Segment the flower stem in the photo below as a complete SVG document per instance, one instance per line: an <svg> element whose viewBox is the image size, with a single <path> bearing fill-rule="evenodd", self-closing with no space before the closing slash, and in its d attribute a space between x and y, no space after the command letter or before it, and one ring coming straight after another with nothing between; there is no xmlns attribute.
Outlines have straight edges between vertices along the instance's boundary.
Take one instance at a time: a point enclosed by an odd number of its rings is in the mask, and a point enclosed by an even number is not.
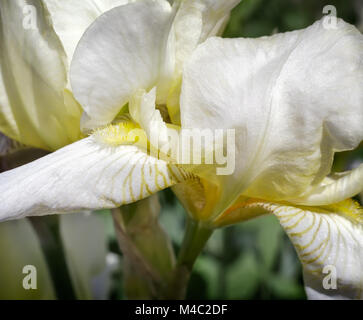
<svg viewBox="0 0 363 320"><path fill-rule="evenodd" d="M206 244L213 232L213 229L206 227L202 223L189 218L188 217L186 230L185 234L178 257L177 264L174 271L173 276L167 291L166 296L167 299L171 299L180 300L185 298L188 284L194 263Z"/></svg>

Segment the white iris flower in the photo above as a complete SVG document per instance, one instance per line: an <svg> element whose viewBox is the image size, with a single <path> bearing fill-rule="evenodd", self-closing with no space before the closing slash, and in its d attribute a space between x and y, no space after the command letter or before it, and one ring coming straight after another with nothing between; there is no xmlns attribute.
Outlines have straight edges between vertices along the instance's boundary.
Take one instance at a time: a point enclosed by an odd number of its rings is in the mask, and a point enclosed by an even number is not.
<svg viewBox="0 0 363 320"><path fill-rule="evenodd" d="M213 228L245 220L267 212L275 214L293 242L303 264L307 293L310 298L363 298L363 210L350 198L363 191L363 165L345 173L331 173L334 153L357 148L363 138L363 35L354 27L339 19L336 29L325 29L321 20L306 29L257 39L223 39L209 36L218 34L236 1L199 0L195 1L176 1L172 7L165 1L144 0L114 8L99 17L88 29L79 42L72 61L70 76L73 94L84 109L82 129L95 131L90 136L30 164L0 175L0 218L4 220L33 215L70 212L87 209L113 208L142 199L171 185L194 219L200 221L204 228ZM143 131L148 139L154 130L162 132L171 126L181 129L232 129L236 131L235 151L235 172L227 176L217 176L214 166L205 165L183 166L150 156L129 134L134 128ZM327 265L336 268L337 288L331 291L323 287L324 269Z"/></svg>

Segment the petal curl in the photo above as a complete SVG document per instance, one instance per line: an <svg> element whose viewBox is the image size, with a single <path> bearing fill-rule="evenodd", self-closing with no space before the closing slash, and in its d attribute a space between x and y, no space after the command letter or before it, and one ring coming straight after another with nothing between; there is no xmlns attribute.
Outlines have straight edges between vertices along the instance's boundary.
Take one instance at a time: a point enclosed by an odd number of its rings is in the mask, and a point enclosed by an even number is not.
<svg viewBox="0 0 363 320"><path fill-rule="evenodd" d="M226 0L222 1L216 0L198 0L194 1L196 5L200 7L203 17L203 29L201 35L201 42L205 41L209 37L217 35L221 32L226 19L229 15L232 9L239 4L242 0Z"/></svg>
<svg viewBox="0 0 363 320"><path fill-rule="evenodd" d="M322 183L314 188L304 196L290 202L302 205L314 205L312 206L321 205L326 205L343 201L344 200L353 197L362 192L363 188L363 163L360 166L350 171L338 175L335 179L329 178L324 179Z"/></svg>

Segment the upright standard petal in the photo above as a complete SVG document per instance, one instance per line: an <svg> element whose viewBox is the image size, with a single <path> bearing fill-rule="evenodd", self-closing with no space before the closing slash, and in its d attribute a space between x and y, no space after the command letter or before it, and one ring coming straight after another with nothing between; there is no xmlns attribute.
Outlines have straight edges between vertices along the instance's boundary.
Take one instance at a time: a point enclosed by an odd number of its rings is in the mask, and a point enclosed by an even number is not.
<svg viewBox="0 0 363 320"><path fill-rule="evenodd" d="M74 52L79 41L86 30L101 14L115 7L127 4L132 0L61 0L63 1L56 0L40 0L44 3L50 14L51 20L54 30L58 36L63 46L67 56L67 61L69 65L73 56Z"/></svg>
<svg viewBox="0 0 363 320"><path fill-rule="evenodd" d="M209 37L219 35L225 26L231 11L241 0L228 0L224 1L214 0L179 0L174 2L174 7L178 8L173 23L173 27L168 41L173 43L170 50L174 50L175 67L175 71L172 79L168 79L168 89L167 106L171 120L175 124L180 124L180 107L179 103L180 89L182 78L182 72L184 64L189 58L198 45L203 42Z"/></svg>
<svg viewBox="0 0 363 320"><path fill-rule="evenodd" d="M203 27L201 35L201 42L206 40L209 37L217 35L224 30L221 30L225 23L226 17L228 17L232 9L239 4L242 0L226 0L222 1L216 0L194 0L196 7L198 5L202 12L203 18Z"/></svg>
<svg viewBox="0 0 363 320"><path fill-rule="evenodd" d="M5 0L0 2L0 131L12 138L30 146L51 150L59 148L80 138L79 120L81 115L81 109L70 93L65 90L67 80L65 54L61 44L53 29L48 17L48 13L39 0Z"/></svg>
<svg viewBox="0 0 363 320"><path fill-rule="evenodd" d="M139 147L121 138L122 127L109 127L94 135L79 141L31 163L4 173L0 174L0 220L15 219L27 216L100 209L107 208L113 208L142 199L158 191L182 181L189 177L180 169L149 155Z"/></svg>
<svg viewBox="0 0 363 320"><path fill-rule="evenodd" d="M220 206L215 209L220 212L231 205L242 191L246 196L275 200L284 200L297 197L309 187L320 183L330 171L334 152L355 148L363 138L363 70L362 66L363 52L363 35L351 25L339 19L337 29L324 29L322 22L318 21L307 29L258 39L209 39L194 52L184 71L181 101L182 128L201 128L236 129L236 169L234 174L228 177L219 177L219 184L222 192Z"/></svg>
<svg viewBox="0 0 363 320"><path fill-rule="evenodd" d="M82 106L90 119L88 123L92 126L92 120L95 126L109 124L129 100L137 89L144 89L148 91L156 85L160 77L160 70L163 70L164 57L172 21L172 9L167 1L159 1L146 0L115 8L102 15L91 25L82 38L75 53L71 68L71 83L75 96Z"/></svg>
<svg viewBox="0 0 363 320"><path fill-rule="evenodd" d="M188 59L199 43L204 42L209 37L219 34L224 21L229 15L231 11L241 0L228 0L224 1L214 0L179 0L175 2L178 4L178 11L173 22L176 44L175 51L176 59L176 68L178 72L180 72L184 62Z"/></svg>
<svg viewBox="0 0 363 320"><path fill-rule="evenodd" d="M168 128L161 115L160 111L156 109L156 88L153 88L151 91L146 93L144 90L139 90L132 99L129 104L129 110L132 117L143 129L145 132L149 142L155 149L159 151L161 147L165 146L169 142L168 135Z"/></svg>

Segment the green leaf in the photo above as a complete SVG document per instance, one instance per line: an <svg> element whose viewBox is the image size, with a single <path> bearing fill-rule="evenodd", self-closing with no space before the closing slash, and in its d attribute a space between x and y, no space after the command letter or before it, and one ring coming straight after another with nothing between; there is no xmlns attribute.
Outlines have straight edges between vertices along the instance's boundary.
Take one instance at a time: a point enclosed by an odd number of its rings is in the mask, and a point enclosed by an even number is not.
<svg viewBox="0 0 363 320"><path fill-rule="evenodd" d="M271 275L268 280L268 284L270 288L270 289L274 295L282 299L303 299L306 297L305 294L303 287L295 280L288 278L287 278L283 275Z"/></svg>
<svg viewBox="0 0 363 320"><path fill-rule="evenodd" d="M266 272L270 271L273 267L277 257L282 244L283 231L277 219L273 216L267 216L260 219L261 225L257 237L257 245L262 263L261 268Z"/></svg>
<svg viewBox="0 0 363 320"><path fill-rule="evenodd" d="M227 299L249 299L253 297L257 290L259 285L259 281L260 277L258 269L258 264L254 254L249 252L244 254L233 264L227 268L226 273L226 287Z"/></svg>
<svg viewBox="0 0 363 320"><path fill-rule="evenodd" d="M5 299L9 300L18 299L34 300L45 299L56 299L55 294L48 267L37 236L28 219L23 219L14 221L0 223L0 299ZM23 268L28 265L33 265L36 269L36 289L25 290L23 287L23 279L28 274L23 274Z"/></svg>
<svg viewBox="0 0 363 320"><path fill-rule="evenodd" d="M219 282L218 284L219 272L219 264L217 260L213 258L206 255L203 255L198 258L194 267L194 271L198 273L202 276L206 283L206 291L208 299L218 299L220 296L218 290Z"/></svg>

